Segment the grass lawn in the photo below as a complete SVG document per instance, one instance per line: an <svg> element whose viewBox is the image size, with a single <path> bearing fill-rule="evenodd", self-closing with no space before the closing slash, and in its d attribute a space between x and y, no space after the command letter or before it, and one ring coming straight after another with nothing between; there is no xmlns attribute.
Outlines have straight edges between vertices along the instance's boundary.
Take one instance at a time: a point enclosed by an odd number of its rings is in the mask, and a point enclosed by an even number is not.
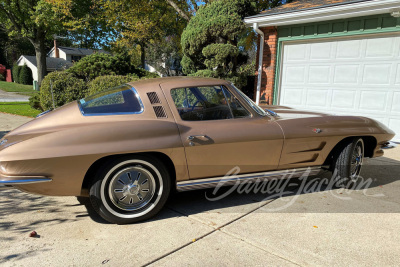
<svg viewBox="0 0 400 267"><path fill-rule="evenodd" d="M15 92L26 95L31 95L35 92L32 85L25 85L12 82L8 82L0 81L0 90L6 91L9 92Z"/></svg>
<svg viewBox="0 0 400 267"><path fill-rule="evenodd" d="M7 113L24 116L30 117L34 117L40 113L41 113L41 111L31 108L28 102L0 102L0 112Z"/></svg>

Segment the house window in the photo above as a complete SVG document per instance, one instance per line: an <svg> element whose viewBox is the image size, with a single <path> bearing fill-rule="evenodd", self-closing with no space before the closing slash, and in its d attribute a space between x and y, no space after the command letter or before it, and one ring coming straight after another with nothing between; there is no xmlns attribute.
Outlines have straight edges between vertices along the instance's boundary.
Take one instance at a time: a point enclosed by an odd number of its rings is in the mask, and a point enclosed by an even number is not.
<svg viewBox="0 0 400 267"><path fill-rule="evenodd" d="M76 62L79 61L82 57L83 56L79 56L73 55L71 56L71 60Z"/></svg>

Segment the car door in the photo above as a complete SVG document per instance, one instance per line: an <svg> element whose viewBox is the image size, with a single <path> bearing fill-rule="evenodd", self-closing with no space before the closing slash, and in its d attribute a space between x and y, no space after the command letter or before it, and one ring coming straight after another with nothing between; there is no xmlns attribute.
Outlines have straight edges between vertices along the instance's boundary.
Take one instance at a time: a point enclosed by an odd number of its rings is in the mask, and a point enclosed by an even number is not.
<svg viewBox="0 0 400 267"><path fill-rule="evenodd" d="M240 173L253 173L277 169L283 143L283 135L279 125L267 116L261 116L254 112L239 95L235 94L234 89L226 85L190 86L192 87L171 88L161 85L174 115L185 151L190 179L224 176L233 170Z"/></svg>

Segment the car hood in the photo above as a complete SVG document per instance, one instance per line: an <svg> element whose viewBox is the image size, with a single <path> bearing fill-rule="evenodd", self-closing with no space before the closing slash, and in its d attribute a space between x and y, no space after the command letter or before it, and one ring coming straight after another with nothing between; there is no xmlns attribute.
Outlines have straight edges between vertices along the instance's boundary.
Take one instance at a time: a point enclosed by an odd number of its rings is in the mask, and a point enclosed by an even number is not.
<svg viewBox="0 0 400 267"><path fill-rule="evenodd" d="M334 115L326 113L315 112L311 111L299 110L284 106L280 106L272 105L274 106L265 105L261 105L260 107L267 111L270 110L278 114L276 115L279 115L274 118L277 120L291 119L306 118L319 117L334 116Z"/></svg>

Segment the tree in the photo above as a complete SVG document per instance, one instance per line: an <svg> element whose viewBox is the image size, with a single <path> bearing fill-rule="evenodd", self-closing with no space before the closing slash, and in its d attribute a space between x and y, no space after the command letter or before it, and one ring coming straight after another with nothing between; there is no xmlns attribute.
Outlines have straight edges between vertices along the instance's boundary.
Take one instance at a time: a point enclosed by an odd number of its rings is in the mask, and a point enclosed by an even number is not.
<svg viewBox="0 0 400 267"><path fill-rule="evenodd" d="M38 73L38 82L40 85L47 72L46 59L46 38L59 31L60 29L60 25L59 18L56 17L51 5L43 0L19 1L21 0L0 0L0 21L4 26L9 36L21 36L27 38L31 43L35 49Z"/></svg>
<svg viewBox="0 0 400 267"><path fill-rule="evenodd" d="M136 45L140 51L141 62L141 66L144 67L146 58L146 47L152 42L157 42L161 41L166 37L176 35L180 35L187 22L164 0L156 0L152 1L142 0L120 0L108 1L104 0L103 7L110 27L113 27L119 34L114 46L126 46L136 50Z"/></svg>
<svg viewBox="0 0 400 267"><path fill-rule="evenodd" d="M114 29L113 25L107 23L108 20L104 6L107 1L85 0L45 0L52 5L52 9L58 17L61 22L65 32L63 33L68 39L73 41L74 45L80 47L97 49L109 47L110 42L115 40L118 35L117 31Z"/></svg>
<svg viewBox="0 0 400 267"><path fill-rule="evenodd" d="M181 63L183 68L184 73L195 76L200 76L217 77L229 79L235 82L239 85L245 84L240 72L242 65L246 64L248 56L246 52L238 46L239 40L246 28L242 18L256 13L255 3L248 0L235 0L231 1L223 0L215 0L210 3L199 8L196 14L190 21L181 36L181 44L184 55Z"/></svg>
<svg viewBox="0 0 400 267"><path fill-rule="evenodd" d="M21 68L18 75L18 83L28 85L32 85L33 80L32 73L31 69L25 64Z"/></svg>
<svg viewBox="0 0 400 267"><path fill-rule="evenodd" d="M180 62L182 58L182 53L180 47L180 36L167 36L162 41L149 44L146 50L147 58L146 60L148 64L155 68L157 72L161 73L164 76L173 76L182 75Z"/></svg>

